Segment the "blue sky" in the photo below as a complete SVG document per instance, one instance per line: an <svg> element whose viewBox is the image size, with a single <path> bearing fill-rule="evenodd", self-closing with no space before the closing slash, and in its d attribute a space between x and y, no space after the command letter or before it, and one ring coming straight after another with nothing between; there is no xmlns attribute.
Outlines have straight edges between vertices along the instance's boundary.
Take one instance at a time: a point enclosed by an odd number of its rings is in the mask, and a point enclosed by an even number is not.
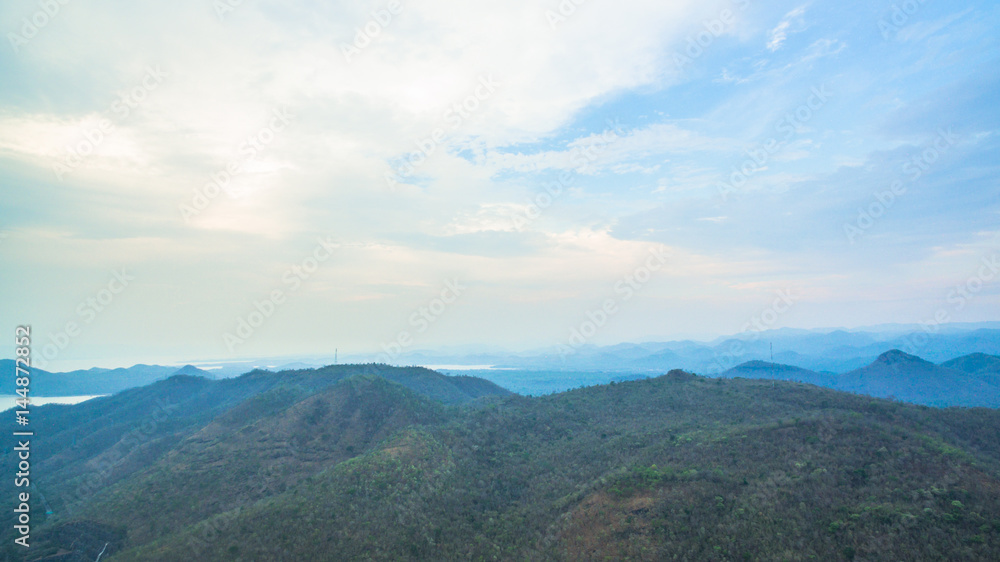
<svg viewBox="0 0 1000 562"><path fill-rule="evenodd" d="M356 2L182 1L165 5L69 2L56 9L20 0L0 6L0 257L3 261L1 315L9 326L30 322L53 367L309 353L383 351L402 339L405 349L476 343L525 348L564 344L610 298L616 309L587 340L596 343L735 334L770 308L781 290L796 296L768 327L813 327L925 321L946 310L949 321L996 320L1000 298L988 269L998 245L999 6L989 2L652 2ZM667 256L663 268L642 272L652 254ZM950 297L958 286L970 293L961 308ZM128 285L114 279L125 268Z"/></svg>

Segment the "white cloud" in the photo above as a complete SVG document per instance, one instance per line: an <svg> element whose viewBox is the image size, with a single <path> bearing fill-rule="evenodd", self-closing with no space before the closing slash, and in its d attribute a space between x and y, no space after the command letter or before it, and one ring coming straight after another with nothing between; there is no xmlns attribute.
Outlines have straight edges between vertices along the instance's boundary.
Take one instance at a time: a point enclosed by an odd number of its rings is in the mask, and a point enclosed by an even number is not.
<svg viewBox="0 0 1000 562"><path fill-rule="evenodd" d="M767 45L769 51L774 52L781 48L790 33L801 30L802 26L804 25L802 16L805 14L805 6L801 6L787 13L779 24L772 29L768 34L769 39Z"/></svg>
<svg viewBox="0 0 1000 562"><path fill-rule="evenodd" d="M565 149L531 153L491 151L486 156L486 166L495 174L503 171L534 172L551 169L568 170L587 175L608 171L614 173L655 172L659 165L647 166L635 161L653 156L667 159L670 154L689 154L701 152L722 152L739 148L739 143L727 138L714 138L673 123L657 123L638 129L616 133L611 128L601 133L594 133L575 139L567 144Z"/></svg>
<svg viewBox="0 0 1000 562"><path fill-rule="evenodd" d="M860 189L866 198L875 185L831 175L822 199L795 199L806 183L824 176L829 168L852 161L857 166L875 149L901 144L893 135L873 132L892 114L965 71L925 72L905 61L915 51L865 45L846 50L855 22L836 17L843 10L810 7L810 16L832 19L821 31L806 29L804 7L781 6L782 21L757 27L768 8L755 3L679 77L670 54L734 2L587 2L553 30L544 14L559 2L486 0L413 2L348 63L341 50L385 3L254 0L219 19L206 0L178 0L176 3L117 3L109 0L72 4L15 55L0 52L0 153L6 233L0 249L12 263L22 259L41 273L4 281L8 293L28 295L3 306L4 317L39 317L39 328L65 322L85 286L125 262L143 268L143 295L129 309L102 319L104 341L135 342L139 331L129 328L154 317L165 345L184 349L192 340L214 352L220 333L245 305L280 283L281 272L327 234L354 244L327 262L262 341L319 347L332 340L373 347L402 323L444 277L458 275L479 283L483 300L462 305L471 319L450 335L509 341L509 331L481 325L481 317L497 318L526 340L548 337L533 324L563 321L603 290L658 238L675 248L677 292L705 304L749 276L768 284L791 268L811 269L819 276L846 268L853 257L825 247L852 215L854 203L818 214ZM726 204L719 202L717 187L748 159L747 149L779 134L774 125L808 100L811 88L836 79L833 99ZM139 85L149 65L160 65L169 76L61 183L50 170L64 151L107 114L121 93ZM235 196L220 195L188 225L177 207L240 154L249 136L259 135L276 108L289 107L295 118L231 180ZM519 230L511 217L529 212L529 205L553 174L535 172L579 171L572 186L538 218ZM956 222L923 215L895 221L928 199L913 197L879 224L881 241ZM447 133L412 177L390 190L383 174L441 127ZM970 66L980 50L966 32L921 55ZM629 125L582 167L573 159L601 138L604 115L618 112ZM451 106L470 97L492 75L497 88L455 126L445 116ZM914 41L941 28L916 21L899 35ZM0 3L0 21L21 21L18 9L34 4ZM972 216L984 206L964 201L954 212ZM877 60L866 48L906 51ZM769 55L793 44L810 46L783 57ZM766 257L740 254L771 244ZM561 300L566 310L546 308L548 300ZM984 228L963 216L961 228ZM825 136L833 127L849 134Z"/></svg>

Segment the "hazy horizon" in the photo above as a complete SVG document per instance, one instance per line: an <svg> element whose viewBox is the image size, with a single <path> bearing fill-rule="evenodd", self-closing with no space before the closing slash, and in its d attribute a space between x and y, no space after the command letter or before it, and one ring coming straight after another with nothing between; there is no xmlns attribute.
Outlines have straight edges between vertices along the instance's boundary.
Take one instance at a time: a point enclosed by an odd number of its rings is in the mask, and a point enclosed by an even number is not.
<svg viewBox="0 0 1000 562"><path fill-rule="evenodd" d="M50 372L63 372L92 369L116 369L142 365L183 366L190 365L210 371L245 362L248 367L272 368L290 364L304 363L318 366L332 364L383 362L388 358L391 364L408 365L407 358L415 354L422 354L434 358L459 358L464 355L497 354L528 354L547 350L558 353L559 345L516 347L507 347L486 343L471 343L461 345L424 347L416 346L394 357L387 357L384 349L359 350L338 348L329 351L317 350L307 353L233 357L219 356L137 356L121 355L109 359L59 358L46 365L43 369ZM708 347L733 339L750 339L770 341L784 333L800 331L821 334L843 331L851 333L864 333L888 340L901 335L932 333L941 334L966 332L985 329L1000 329L1000 322L976 322L972 323L950 323L938 325L900 324L885 324L869 326L801 328L787 327L759 332L751 331L702 337L678 338L649 338L641 340L611 342L604 344L587 343L586 345L598 348L626 345L690 342ZM777 351L794 351L794 347L788 347L778 338ZM746 361L760 357L746 356ZM454 364L453 368L468 367ZM955 358L964 354L956 353Z"/></svg>

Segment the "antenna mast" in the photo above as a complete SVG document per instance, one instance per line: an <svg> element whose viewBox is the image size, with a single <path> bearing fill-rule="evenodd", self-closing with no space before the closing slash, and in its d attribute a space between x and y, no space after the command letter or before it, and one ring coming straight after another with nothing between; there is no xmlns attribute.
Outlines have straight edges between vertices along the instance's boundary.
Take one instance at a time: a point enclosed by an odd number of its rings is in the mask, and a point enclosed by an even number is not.
<svg viewBox="0 0 1000 562"><path fill-rule="evenodd" d="M769 342L770 354L770 361L771 365L770 366L772 373L772 388L775 384L774 381L776 377L775 376L774 370L773 351L773 342Z"/></svg>

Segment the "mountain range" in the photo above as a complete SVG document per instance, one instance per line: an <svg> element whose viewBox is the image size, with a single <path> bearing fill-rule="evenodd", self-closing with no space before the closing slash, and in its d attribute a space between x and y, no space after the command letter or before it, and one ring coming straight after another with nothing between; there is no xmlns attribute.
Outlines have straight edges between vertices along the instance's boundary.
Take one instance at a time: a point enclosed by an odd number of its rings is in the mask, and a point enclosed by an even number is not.
<svg viewBox="0 0 1000 562"><path fill-rule="evenodd" d="M947 324L927 328L905 325L890 325L854 330L837 329L807 330L786 328L721 337L710 341L671 341L628 343L602 346L586 343L575 347L567 344L513 352L491 347L466 347L441 350L412 350L393 356L389 362L396 364L445 365L489 365L497 368L556 371L594 371L662 373L674 367L713 376L747 361L760 360L796 366L810 370L842 373L868 365L883 353L895 349L938 363L973 353L1000 355L1000 328L997 323ZM385 361L379 354L354 354L346 356L346 360L358 362ZM304 364L323 359L296 358ZM270 359L273 365L292 359Z"/></svg>
<svg viewBox="0 0 1000 562"><path fill-rule="evenodd" d="M1000 407L1000 357L980 353L959 357L938 365L898 350L891 350L882 354L871 364L842 374L822 373L796 367L759 361L746 362L719 375L729 378L735 377L797 381L849 392L931 406Z"/></svg>
<svg viewBox="0 0 1000 562"><path fill-rule="evenodd" d="M893 348L881 354L868 363L845 372L817 371L799 366L753 359L711 375L727 378L744 378L790 380L872 396L940 407L955 406L1000 407L1000 357L979 352L952 358L937 364ZM539 395L614 381L619 382L649 377L649 366L656 363L637 350L651 347L624 343L603 354L617 353L621 362L627 356L648 366L627 371L613 370L517 369L513 368L454 370L439 368L442 373L452 375L464 374L488 380L508 390L527 395ZM104 395L148 384L178 374L214 379L220 371L206 371L190 365L181 368L144 365L136 365L126 369L93 369L56 374L33 368L31 388L33 396ZM0 360L0 394L14 395L14 361ZM653 354L662 358L667 352Z"/></svg>
<svg viewBox="0 0 1000 562"><path fill-rule="evenodd" d="M184 374L212 378L211 373L189 365L181 368L165 366L139 364L128 368L105 369L97 368L60 373L53 373L32 367L30 389L32 394L40 396L70 396L111 394L139 386L144 386L177 374ZM10 359L0 359L0 394L15 395L15 361Z"/></svg>
<svg viewBox="0 0 1000 562"><path fill-rule="evenodd" d="M428 369L367 364L276 372L256 370L235 378L213 380L184 374L75 405L47 405L31 409L32 548L14 546L14 512L2 514L2 554L9 560L83 561L236 560L607 560L1000 560L1000 409L928 408L788 381L701 377L678 369L654 378L597 385L538 397L517 396L481 378L446 376ZM919 360L895 352L876 361L878 369L849 380L890 376L900 364ZM972 370L990 366L995 358L973 357L957 362ZM0 461L6 474L14 474L18 460L8 447ZM0 480L4 497L15 497L13 477ZM775 369L789 378L809 373ZM771 369L754 363L745 369Z"/></svg>

